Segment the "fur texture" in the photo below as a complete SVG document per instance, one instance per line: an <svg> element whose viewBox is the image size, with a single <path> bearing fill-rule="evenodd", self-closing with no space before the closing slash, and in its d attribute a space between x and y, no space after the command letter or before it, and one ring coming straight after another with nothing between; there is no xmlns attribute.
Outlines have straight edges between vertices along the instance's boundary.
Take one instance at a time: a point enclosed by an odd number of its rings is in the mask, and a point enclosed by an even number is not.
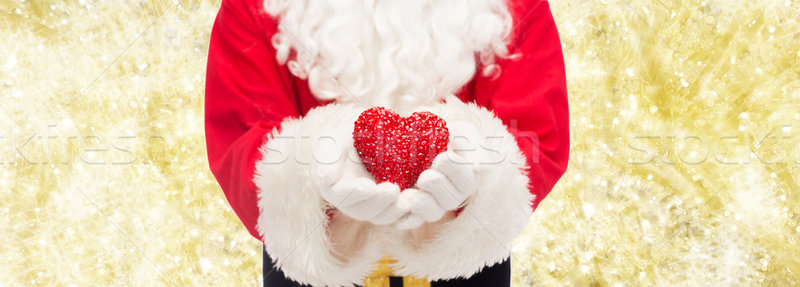
<svg viewBox="0 0 800 287"><path fill-rule="evenodd" d="M330 104L310 110L302 119L289 119L282 123L280 132L274 131L261 150L264 159L256 163L256 175L254 180L259 190L259 215L257 228L263 237L267 252L273 257L278 267L289 277L299 282L319 286L350 286L361 283L374 267L374 263L384 256L381 252L382 242L380 228L369 223L354 220L336 211L330 221L326 214L327 207L319 192L319 188L314 183L315 169L311 168L314 159L312 147L315 142L341 127L351 126L362 109L349 105Z"/></svg>
<svg viewBox="0 0 800 287"><path fill-rule="evenodd" d="M267 12L279 19L279 32L272 38L279 63L286 64L295 76L308 80L309 87L316 97L323 100L334 99L338 102L359 102L365 105L389 107L398 111L405 111L437 102L460 88L475 72L478 63L483 64L485 73L499 72L493 61L496 56L507 57L505 40L512 27L512 20L503 0L381 0L320 0L308 1L286 0L265 0L264 5Z"/></svg>
<svg viewBox="0 0 800 287"><path fill-rule="evenodd" d="M313 181L315 170L311 164L314 140L342 127L350 127L363 109L349 104L331 104L313 109L303 118L286 120L281 126L281 131L273 133L262 148L263 160L257 163L255 182L259 188L259 203L260 212L258 228L263 237L267 250L287 276L297 281L318 286L335 286L359 284L374 267L374 263L387 254L399 261L393 266L399 274L434 280L470 276L485 267L501 261L509 256L508 246L525 226L532 211L530 205L532 195L528 191L525 161L514 140L500 120L490 112L473 104L465 104L453 96L447 103L424 109L435 113L449 122L464 121L472 123L485 138L480 145L492 154L481 164L488 166L477 174L477 191L467 202L464 211L456 218L451 211L442 220L409 230L402 230L389 226L377 226L366 222L354 220L337 212L329 222L325 212L327 207Z"/></svg>

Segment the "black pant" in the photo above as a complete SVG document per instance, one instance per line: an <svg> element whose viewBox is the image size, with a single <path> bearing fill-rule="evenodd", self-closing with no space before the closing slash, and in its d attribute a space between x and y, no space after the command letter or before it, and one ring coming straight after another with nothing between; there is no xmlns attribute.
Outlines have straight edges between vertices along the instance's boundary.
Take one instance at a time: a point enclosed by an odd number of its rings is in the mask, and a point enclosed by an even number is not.
<svg viewBox="0 0 800 287"><path fill-rule="evenodd" d="M506 261L485 268L468 279L455 279L431 282L431 287L461 287L484 286L491 286L495 287L510 286L511 267L509 259L504 260ZM308 287L308 285L302 285L285 277L284 273L273 265L272 260L264 250L263 255L263 265L264 287ZM390 277L390 283L391 287L398 287L402 286L402 278L398 277Z"/></svg>

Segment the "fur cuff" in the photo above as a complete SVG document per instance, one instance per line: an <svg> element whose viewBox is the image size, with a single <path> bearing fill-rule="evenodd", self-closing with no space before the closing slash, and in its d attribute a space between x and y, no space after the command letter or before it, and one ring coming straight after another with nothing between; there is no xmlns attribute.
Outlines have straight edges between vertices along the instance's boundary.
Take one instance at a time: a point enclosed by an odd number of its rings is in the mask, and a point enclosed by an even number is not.
<svg viewBox="0 0 800 287"><path fill-rule="evenodd" d="M254 181L258 189L258 205L260 211L257 228L263 239L267 252L287 277L301 283L317 286L350 286L361 283L375 267L375 263L384 256L379 245L381 232L379 228L369 223L354 220L335 211L330 220L326 212L327 207L314 182L313 161L317 159L314 148L314 142L336 130L349 125L351 130L354 122L363 109L348 105L330 104L310 110L304 118L286 120L281 124L280 131L274 130L261 148L262 160L256 163L256 174Z"/></svg>
<svg viewBox="0 0 800 287"><path fill-rule="evenodd" d="M504 261L509 255L509 245L525 227L532 213L531 204L533 197L528 188L527 163L514 138L507 130L505 125L490 112L473 104L466 104L452 96L447 103L425 109L440 116L448 122L466 121L475 125L483 137L481 148L491 153L490 160L482 165L489 168L480 168L481 172L477 173L478 189L467 202L462 212L456 216L452 212L441 221L425 224L419 228L403 232L400 238L392 241L393 246L389 249L392 257L399 261L393 266L399 274L434 280L470 277L485 267Z"/></svg>

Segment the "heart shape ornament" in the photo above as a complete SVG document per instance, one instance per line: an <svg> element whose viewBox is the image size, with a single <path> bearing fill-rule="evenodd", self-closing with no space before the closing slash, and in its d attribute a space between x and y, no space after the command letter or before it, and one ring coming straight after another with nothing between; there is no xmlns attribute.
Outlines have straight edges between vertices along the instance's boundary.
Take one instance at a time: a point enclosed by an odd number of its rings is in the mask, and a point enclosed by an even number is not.
<svg viewBox="0 0 800 287"><path fill-rule="evenodd" d="M430 167L434 158L440 153L446 151L449 138L449 131L444 120L430 112L416 112L407 117L402 117L390 109L379 107L375 107L362 112L356 121L353 134L354 144L356 150L366 168L375 178L376 182L380 183L388 181L397 184L403 190L413 186L422 172Z"/></svg>

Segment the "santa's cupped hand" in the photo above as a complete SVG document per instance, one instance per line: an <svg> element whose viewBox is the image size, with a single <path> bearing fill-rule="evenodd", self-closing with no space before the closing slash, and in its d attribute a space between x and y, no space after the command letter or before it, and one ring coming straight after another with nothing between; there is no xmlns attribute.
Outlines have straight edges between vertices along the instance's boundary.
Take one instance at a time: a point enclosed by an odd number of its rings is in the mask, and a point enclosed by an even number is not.
<svg viewBox="0 0 800 287"><path fill-rule="evenodd" d="M451 134L448 150L436 156L430 168L422 173L414 186L401 192L397 184L389 182L377 183L361 162L353 146L352 132L345 128L336 129L316 141L314 157L314 177L322 198L332 207L357 220L370 222L377 225L392 225L399 229L414 229L425 223L438 221L447 213L465 205L471 195L475 193L477 188L477 173L487 168L481 159L486 158L488 151L482 150L480 142L481 138L473 124L461 121L448 124Z"/></svg>
<svg viewBox="0 0 800 287"><path fill-rule="evenodd" d="M468 200L477 190L477 174L487 168L488 150L483 149L480 143L482 136L477 133L477 129L473 124L463 121L448 123L450 135L448 150L436 156L430 168L422 172L414 187L405 190L399 195L398 202L400 209L409 211L394 225L400 229L412 229L418 227L426 222L434 222L440 220L446 213L460 208L467 204Z"/></svg>
<svg viewBox="0 0 800 287"><path fill-rule="evenodd" d="M321 197L331 206L350 217L362 221L367 221L377 225L386 225L395 223L410 211L397 205L400 192L398 185L389 182L377 183L360 161L353 145L352 127L333 130L328 136L322 137L317 141L313 160L316 183L319 189Z"/></svg>

